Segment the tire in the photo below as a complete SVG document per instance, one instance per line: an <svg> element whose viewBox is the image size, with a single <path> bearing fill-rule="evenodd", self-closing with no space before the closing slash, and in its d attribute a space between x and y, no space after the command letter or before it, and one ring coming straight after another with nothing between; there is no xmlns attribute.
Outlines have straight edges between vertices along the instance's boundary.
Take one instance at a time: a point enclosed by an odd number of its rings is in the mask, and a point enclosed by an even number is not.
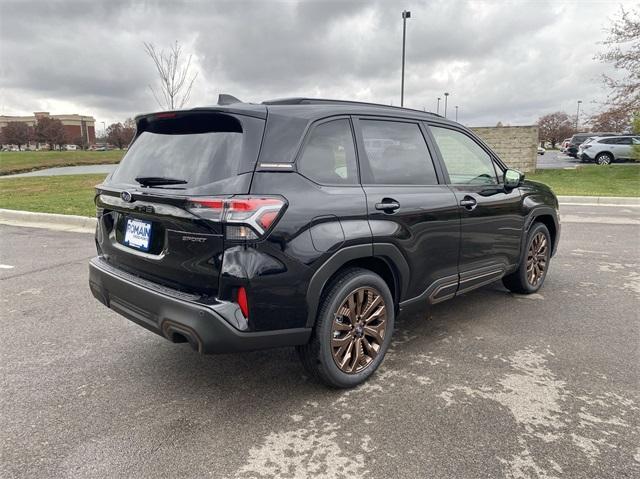
<svg viewBox="0 0 640 479"><path fill-rule="evenodd" d="M595 161L598 165L608 165L612 163L614 159L612 155L609 153L601 153L596 156Z"/></svg>
<svg viewBox="0 0 640 479"><path fill-rule="evenodd" d="M550 264L552 243L548 229L543 223L534 223L531 228L527 236L526 248L517 270L502 279L504 286L512 292L520 294L531 294L537 292L542 286L545 280ZM538 251L537 255L532 254L536 251ZM544 246L544 252L541 251Z"/></svg>
<svg viewBox="0 0 640 479"><path fill-rule="evenodd" d="M310 342L296 348L306 371L314 378L333 388L352 388L364 382L375 372L382 362L390 343L394 327L395 313L393 299L388 286L382 278L369 270L358 268L349 268L341 273L326 287L320 302L316 323ZM337 362L344 359L342 368ZM377 332L377 338L369 333ZM379 299L378 305L370 306ZM384 307L383 314L379 314L382 306ZM369 326L364 326L367 319ZM358 302L359 297L364 301Z"/></svg>

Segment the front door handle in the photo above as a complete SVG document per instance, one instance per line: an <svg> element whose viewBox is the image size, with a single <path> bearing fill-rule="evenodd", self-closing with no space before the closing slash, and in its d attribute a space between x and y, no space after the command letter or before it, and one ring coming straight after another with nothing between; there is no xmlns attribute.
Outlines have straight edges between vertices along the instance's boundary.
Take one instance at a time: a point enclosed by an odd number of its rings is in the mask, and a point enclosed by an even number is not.
<svg viewBox="0 0 640 479"><path fill-rule="evenodd" d="M477 200L472 197L467 195L460 201L460 205L464 207L468 210L470 211L476 208L477 204Z"/></svg>
<svg viewBox="0 0 640 479"><path fill-rule="evenodd" d="M388 198L384 198L381 203L376 203L375 206L376 210L379 210L387 212L392 212L400 208L400 203L393 199Z"/></svg>

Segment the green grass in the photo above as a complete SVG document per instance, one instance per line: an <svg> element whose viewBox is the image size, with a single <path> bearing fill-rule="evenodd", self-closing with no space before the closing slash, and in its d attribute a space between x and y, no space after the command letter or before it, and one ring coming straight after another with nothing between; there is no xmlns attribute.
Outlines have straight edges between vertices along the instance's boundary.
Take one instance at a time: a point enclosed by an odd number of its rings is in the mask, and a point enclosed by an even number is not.
<svg viewBox="0 0 640 479"><path fill-rule="evenodd" d="M557 169L539 170L534 174L526 174L527 178L544 183L550 186L557 195L570 196L603 196L636 197L640 196L640 165L616 165L604 166L590 165L588 166L581 166L575 169Z"/></svg>
<svg viewBox="0 0 640 479"><path fill-rule="evenodd" d="M70 166L96 164L107 164L118 163L124 155L125 150L113 150L109 151L42 151L4 152L0 152L0 175L4 175L42 169L51 167Z"/></svg>
<svg viewBox="0 0 640 479"><path fill-rule="evenodd" d="M94 186L102 181L107 176L103 174L93 175L77 175L38 177L8 178L0 179L0 208L19 210L87 216L91 217L95 216L94 193Z"/></svg>
<svg viewBox="0 0 640 479"><path fill-rule="evenodd" d="M93 202L94 186L102 181L106 175L101 174L95 175L76 175L41 177L8 178L0 179L0 208L77 215L92 217L95 215L95 207ZM570 170L540 170L534 174L527 174L528 178L548 184L559 195L614 196L640 196L640 166L631 165L601 166L592 165Z"/></svg>

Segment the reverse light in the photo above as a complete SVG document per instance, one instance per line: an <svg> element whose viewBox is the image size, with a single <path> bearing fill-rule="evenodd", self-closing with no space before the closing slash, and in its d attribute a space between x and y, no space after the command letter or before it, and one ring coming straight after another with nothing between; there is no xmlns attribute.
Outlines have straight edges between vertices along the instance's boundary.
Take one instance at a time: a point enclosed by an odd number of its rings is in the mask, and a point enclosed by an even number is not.
<svg viewBox="0 0 640 479"><path fill-rule="evenodd" d="M202 197L195 197L189 198L188 209L196 215L207 220L225 223L227 239L239 241L248 240L254 240L265 234L278 219L285 205L283 198L274 197L235 196L230 198Z"/></svg>

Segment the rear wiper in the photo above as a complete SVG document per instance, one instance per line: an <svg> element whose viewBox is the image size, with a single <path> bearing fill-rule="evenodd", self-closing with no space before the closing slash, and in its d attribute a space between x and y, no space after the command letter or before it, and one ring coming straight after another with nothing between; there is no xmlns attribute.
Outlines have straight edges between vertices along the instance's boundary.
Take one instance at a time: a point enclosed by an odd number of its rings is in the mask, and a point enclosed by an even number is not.
<svg viewBox="0 0 640 479"><path fill-rule="evenodd" d="M172 178L162 177L136 177L135 180L143 186L148 186L150 187L162 185L171 185L184 184L189 183L185 180Z"/></svg>

